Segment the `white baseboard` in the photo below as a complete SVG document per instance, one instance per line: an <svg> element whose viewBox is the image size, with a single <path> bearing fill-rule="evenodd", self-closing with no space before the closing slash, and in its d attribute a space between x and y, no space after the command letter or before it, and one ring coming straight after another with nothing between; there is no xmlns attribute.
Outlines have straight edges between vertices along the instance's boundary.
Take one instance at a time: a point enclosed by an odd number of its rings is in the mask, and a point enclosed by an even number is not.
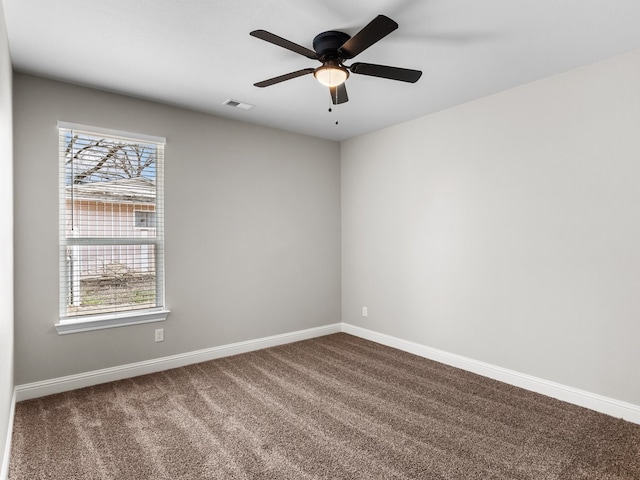
<svg viewBox="0 0 640 480"><path fill-rule="evenodd" d="M16 386L13 402L35 398L94 385L156 372L289 343L341 332L346 333L442 363L583 407L587 408L635 423L640 425L640 406L624 402L479 361L345 323L338 323L330 325L252 340L161 358ZM8 463L7 450L3 461ZM0 475L0 480L6 479Z"/></svg>
<svg viewBox="0 0 640 480"><path fill-rule="evenodd" d="M621 418L640 425L640 406L585 391L525 374L419 344L349 324L342 323L342 332L346 333L410 353L487 377L515 386L609 415L617 418Z"/></svg>
<svg viewBox="0 0 640 480"><path fill-rule="evenodd" d="M146 361L67 376L16 386L16 400L21 401L123 379L170 369L220 358L299 341L341 332L341 323L335 324L235 343Z"/></svg>
<svg viewBox="0 0 640 480"><path fill-rule="evenodd" d="M14 389L11 402L8 422L7 431L7 436L5 442L5 446L2 458L2 462L0 465L0 480L7 480L8 478L11 447L14 420L16 399L16 390Z"/></svg>

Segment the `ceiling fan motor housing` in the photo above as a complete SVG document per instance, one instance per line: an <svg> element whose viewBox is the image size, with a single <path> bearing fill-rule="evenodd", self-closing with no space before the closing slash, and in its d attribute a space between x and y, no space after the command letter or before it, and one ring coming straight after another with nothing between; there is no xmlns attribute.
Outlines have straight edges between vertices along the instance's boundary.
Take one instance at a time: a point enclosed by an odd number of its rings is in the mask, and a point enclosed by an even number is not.
<svg viewBox="0 0 640 480"><path fill-rule="evenodd" d="M336 60L340 57L338 50L345 42L351 38L348 34L338 31L329 31L318 34L313 41L313 47L318 56L320 61L323 62L326 60Z"/></svg>

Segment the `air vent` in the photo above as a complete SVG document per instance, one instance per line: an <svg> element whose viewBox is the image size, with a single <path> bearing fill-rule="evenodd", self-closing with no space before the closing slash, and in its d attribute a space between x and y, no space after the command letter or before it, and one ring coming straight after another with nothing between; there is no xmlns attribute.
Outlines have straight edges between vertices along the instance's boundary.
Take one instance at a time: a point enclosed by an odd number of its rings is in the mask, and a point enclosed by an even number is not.
<svg viewBox="0 0 640 480"><path fill-rule="evenodd" d="M228 106L235 108L239 108L245 110L249 110L253 108L255 106L250 104L231 99L228 99L222 104Z"/></svg>

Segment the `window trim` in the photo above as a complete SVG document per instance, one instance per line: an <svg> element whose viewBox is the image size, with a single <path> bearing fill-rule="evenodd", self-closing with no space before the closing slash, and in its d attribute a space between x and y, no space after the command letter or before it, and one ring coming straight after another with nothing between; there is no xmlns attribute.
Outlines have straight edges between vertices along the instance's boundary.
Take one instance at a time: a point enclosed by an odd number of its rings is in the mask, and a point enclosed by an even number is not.
<svg viewBox="0 0 640 480"><path fill-rule="evenodd" d="M164 274L164 259L159 269L162 276L162 305L145 309L89 315L73 316L64 316L60 307L59 322L54 324L56 331L60 335L99 330L126 326L165 321L170 311L166 306ZM60 138L60 130L70 130L91 135L103 135L115 137L128 141L137 142L143 141L163 145L163 150L167 140L163 137L127 132L99 127L83 125L69 122L57 121L58 138ZM59 237L59 247L61 251L67 246L77 244L74 238L67 238L61 233ZM145 243L162 244L164 247L164 228L161 228L162 240L145 238ZM154 211L158 215L164 215L164 206L161 201ZM94 242L103 243L105 239L84 239L83 244L89 244ZM157 174L163 176L164 166L160 163ZM65 195L64 191L59 182L59 196ZM128 244L128 239L117 239L118 243ZM64 272L59 267L60 281L65 277ZM63 168L61 159L59 158L59 168ZM138 240L131 242L137 244ZM59 211L59 217L63 214Z"/></svg>
<svg viewBox="0 0 640 480"><path fill-rule="evenodd" d="M164 307L156 310L137 310L114 314L94 315L78 317L61 317L59 323L54 324L59 335L69 334L90 331L126 326L165 321L170 311Z"/></svg>
<svg viewBox="0 0 640 480"><path fill-rule="evenodd" d="M118 137L125 140L136 141L147 141L153 143L166 144L166 138L164 137L129 132L111 129L95 126L91 126L62 121L57 121L57 129L67 129L89 134L102 134L104 135Z"/></svg>

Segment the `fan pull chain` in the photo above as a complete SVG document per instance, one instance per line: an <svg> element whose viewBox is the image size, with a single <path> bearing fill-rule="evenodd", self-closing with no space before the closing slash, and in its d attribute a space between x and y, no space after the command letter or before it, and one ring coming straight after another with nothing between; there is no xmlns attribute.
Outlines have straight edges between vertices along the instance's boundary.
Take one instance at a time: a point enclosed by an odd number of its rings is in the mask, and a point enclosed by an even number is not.
<svg viewBox="0 0 640 480"><path fill-rule="evenodd" d="M328 112L331 113L333 112L333 108L331 107L329 107ZM335 122L336 126L337 124L338 126L339 122L337 119Z"/></svg>

